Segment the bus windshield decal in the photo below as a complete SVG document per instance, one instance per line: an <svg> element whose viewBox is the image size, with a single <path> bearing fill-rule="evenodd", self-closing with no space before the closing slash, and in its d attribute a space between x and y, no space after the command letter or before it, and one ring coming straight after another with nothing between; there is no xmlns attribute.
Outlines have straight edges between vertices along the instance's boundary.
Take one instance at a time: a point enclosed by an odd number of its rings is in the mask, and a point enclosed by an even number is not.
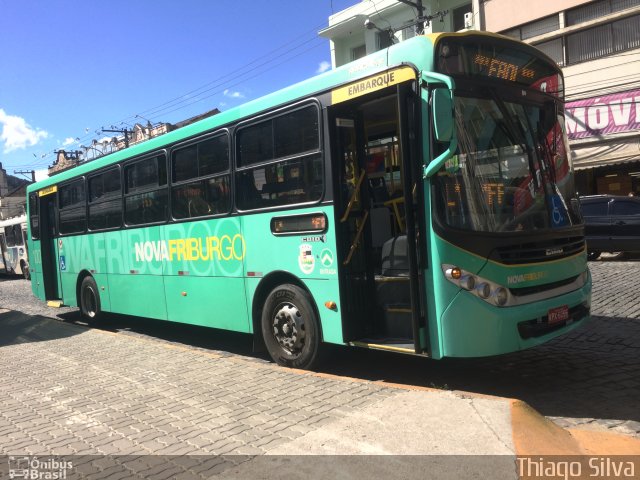
<svg viewBox="0 0 640 480"><path fill-rule="evenodd" d="M402 82L412 80L416 78L416 73L411 67L403 67L397 69L388 71L356 81L345 86L336 89L332 91L332 103L335 104L365 95Z"/></svg>

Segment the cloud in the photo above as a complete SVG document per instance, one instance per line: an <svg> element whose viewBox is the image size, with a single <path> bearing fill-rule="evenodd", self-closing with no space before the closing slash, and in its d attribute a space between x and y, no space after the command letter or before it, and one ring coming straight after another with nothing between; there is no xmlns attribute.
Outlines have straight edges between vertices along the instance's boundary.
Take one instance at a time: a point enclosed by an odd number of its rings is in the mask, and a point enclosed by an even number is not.
<svg viewBox="0 0 640 480"><path fill-rule="evenodd" d="M72 137L69 137L65 139L62 144L63 147L69 146L75 143L76 141L76 139Z"/></svg>
<svg viewBox="0 0 640 480"><path fill-rule="evenodd" d="M43 130L31 127L23 118L16 116L6 114L4 110L0 108L0 124L2 128L0 139L4 144L4 153L8 153L15 150L24 149L38 144L40 140L48 138L49 133Z"/></svg>
<svg viewBox="0 0 640 480"><path fill-rule="evenodd" d="M229 89L225 89L223 93L224 95L225 96L231 98L245 98L245 96L241 93L237 91L230 91Z"/></svg>
<svg viewBox="0 0 640 480"><path fill-rule="evenodd" d="M331 67L331 63L327 61L321 61L316 72L318 74L328 71Z"/></svg>
<svg viewBox="0 0 640 480"><path fill-rule="evenodd" d="M48 178L48 169L44 169L40 170L36 170L35 173L35 177L36 181L38 181Z"/></svg>

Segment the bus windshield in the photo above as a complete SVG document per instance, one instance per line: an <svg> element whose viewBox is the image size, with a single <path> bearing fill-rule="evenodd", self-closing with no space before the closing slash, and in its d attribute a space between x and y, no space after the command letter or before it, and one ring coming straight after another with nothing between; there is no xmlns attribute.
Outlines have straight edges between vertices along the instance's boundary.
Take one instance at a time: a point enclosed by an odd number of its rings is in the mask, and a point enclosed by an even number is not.
<svg viewBox="0 0 640 480"><path fill-rule="evenodd" d="M455 228L486 232L529 231L570 226L581 222L574 194L574 182L564 130L564 120L553 99L541 103L517 102L500 98L496 87L482 88L475 96L456 95L455 116L458 139L458 150L438 174L436 181L442 219L446 225Z"/></svg>

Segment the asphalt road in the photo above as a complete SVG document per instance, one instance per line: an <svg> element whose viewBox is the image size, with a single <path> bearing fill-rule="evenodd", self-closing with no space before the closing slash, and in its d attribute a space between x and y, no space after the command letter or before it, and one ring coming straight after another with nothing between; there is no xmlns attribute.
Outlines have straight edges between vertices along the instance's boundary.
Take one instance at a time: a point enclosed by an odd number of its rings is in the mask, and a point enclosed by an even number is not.
<svg viewBox="0 0 640 480"><path fill-rule="evenodd" d="M360 349L332 348L321 370L326 373L363 379L519 398L562 426L581 426L601 430L608 429L640 437L640 312L636 283L640 275L640 261L607 261L590 262L594 283L591 322L579 329L542 346L516 353L483 359L449 359L438 361ZM100 323L87 326L134 337L180 345L190 349L213 352L224 357L240 356L247 361L268 362L267 356L252 353L252 340L249 336L221 331L118 315L110 315ZM0 307L35 315L53 316L66 323L84 325L76 309L50 309L31 295L29 283L21 279L0 278Z"/></svg>

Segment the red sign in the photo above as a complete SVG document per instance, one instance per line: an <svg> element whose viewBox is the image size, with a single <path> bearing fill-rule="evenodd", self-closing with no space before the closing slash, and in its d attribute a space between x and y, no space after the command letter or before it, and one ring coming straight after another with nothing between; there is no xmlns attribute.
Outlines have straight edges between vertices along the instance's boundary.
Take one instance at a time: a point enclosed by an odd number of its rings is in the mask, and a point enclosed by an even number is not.
<svg viewBox="0 0 640 480"><path fill-rule="evenodd" d="M567 103L565 107L567 132L569 139L587 138L603 134L617 133L640 129L640 89L636 89Z"/></svg>

